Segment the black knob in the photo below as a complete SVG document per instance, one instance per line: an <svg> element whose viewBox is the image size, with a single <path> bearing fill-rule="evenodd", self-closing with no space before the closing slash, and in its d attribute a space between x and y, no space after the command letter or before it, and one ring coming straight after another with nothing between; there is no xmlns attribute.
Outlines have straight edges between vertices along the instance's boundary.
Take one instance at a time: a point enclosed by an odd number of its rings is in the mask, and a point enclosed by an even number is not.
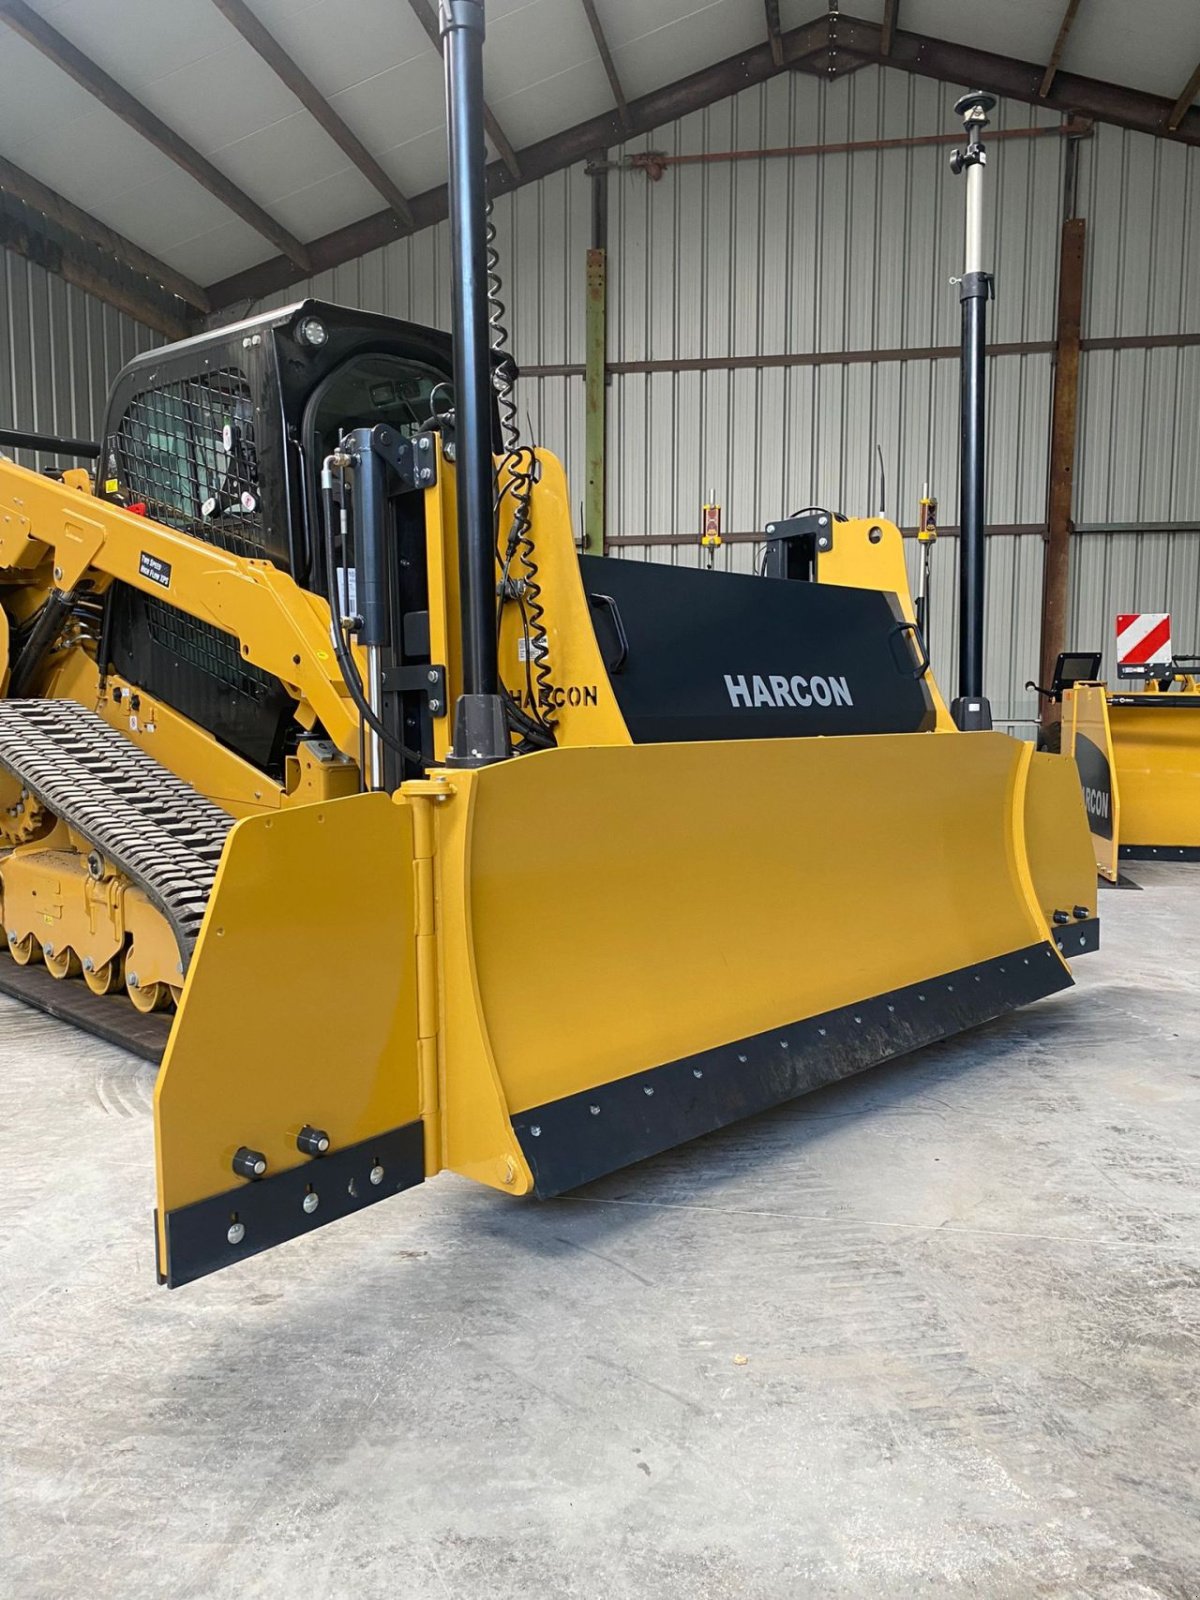
<svg viewBox="0 0 1200 1600"><path fill-rule="evenodd" d="M1053 914L1053 920L1056 925L1063 925L1069 922L1070 918L1066 912L1062 910L1055 910Z"/></svg>
<svg viewBox="0 0 1200 1600"><path fill-rule="evenodd" d="M236 1152L232 1161L232 1168L236 1175L249 1179L258 1179L263 1177L267 1170L267 1159L261 1152L242 1146Z"/></svg>
<svg viewBox="0 0 1200 1600"><path fill-rule="evenodd" d="M1073 914L1076 919L1081 920L1086 919L1089 915L1089 908L1081 905L1076 905L1073 909Z"/></svg>
<svg viewBox="0 0 1200 1600"><path fill-rule="evenodd" d="M310 1125L306 1125L300 1130L296 1140L297 1148L306 1155L315 1156L322 1155L328 1151L331 1142L327 1133Z"/></svg>
<svg viewBox="0 0 1200 1600"><path fill-rule="evenodd" d="M953 108L955 115L964 119L970 111L980 111L986 116L997 104L996 96L985 91L979 90L967 93L956 100Z"/></svg>

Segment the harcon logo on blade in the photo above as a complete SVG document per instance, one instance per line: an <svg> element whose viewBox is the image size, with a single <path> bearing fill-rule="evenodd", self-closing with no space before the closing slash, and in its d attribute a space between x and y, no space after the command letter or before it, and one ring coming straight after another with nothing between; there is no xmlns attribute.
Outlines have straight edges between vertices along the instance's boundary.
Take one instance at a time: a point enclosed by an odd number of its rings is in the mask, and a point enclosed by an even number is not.
<svg viewBox="0 0 1200 1600"><path fill-rule="evenodd" d="M1084 785L1083 790L1086 811L1092 815L1105 820L1109 819L1110 803L1110 795L1106 790Z"/></svg>
<svg viewBox="0 0 1200 1600"><path fill-rule="evenodd" d="M724 680L731 705L737 708L835 706L852 706L854 701L845 676L832 677L827 676L741 675L724 674Z"/></svg>

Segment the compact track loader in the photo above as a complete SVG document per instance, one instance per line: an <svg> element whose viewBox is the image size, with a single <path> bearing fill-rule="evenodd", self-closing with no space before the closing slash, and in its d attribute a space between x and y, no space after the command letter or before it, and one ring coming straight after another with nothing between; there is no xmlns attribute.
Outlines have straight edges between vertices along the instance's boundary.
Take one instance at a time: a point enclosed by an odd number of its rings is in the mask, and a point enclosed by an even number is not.
<svg viewBox="0 0 1200 1600"><path fill-rule="evenodd" d="M480 71L482 7L445 5L455 252L454 337L312 300L139 357L114 384L92 493L75 469L58 480L0 462L0 659L7 663L0 713L0 880L9 990L163 1060L155 1091L159 1276L176 1286L453 1169L508 1193L550 1195L1072 984L1067 959L1097 944L1093 865L1074 766L993 731L959 731L933 682L912 607L896 526L808 511L769 526L763 577L674 569L576 553L561 465L512 435L511 370L488 347Z"/></svg>

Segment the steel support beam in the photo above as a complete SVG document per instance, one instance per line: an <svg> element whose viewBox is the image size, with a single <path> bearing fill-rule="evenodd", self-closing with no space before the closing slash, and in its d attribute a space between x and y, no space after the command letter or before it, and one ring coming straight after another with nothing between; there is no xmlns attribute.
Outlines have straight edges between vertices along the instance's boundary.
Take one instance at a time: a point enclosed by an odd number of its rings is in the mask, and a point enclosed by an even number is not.
<svg viewBox="0 0 1200 1600"><path fill-rule="evenodd" d="M605 549L607 408L606 336L607 286L606 249L594 247L587 252L586 287L585 445L586 451L586 490L584 510L584 548L595 554L603 554Z"/></svg>
<svg viewBox="0 0 1200 1600"><path fill-rule="evenodd" d="M628 128L629 117L627 99L596 8L595 0L580 0L609 83L610 89L622 127Z"/></svg>
<svg viewBox="0 0 1200 1600"><path fill-rule="evenodd" d="M885 6L882 25L881 54L885 57L890 56L895 36L899 6L899 0L885 0Z"/></svg>
<svg viewBox="0 0 1200 1600"><path fill-rule="evenodd" d="M1065 648L1069 595L1069 563L1073 516L1073 497L1081 344L1081 326L1086 238L1085 219L1068 215L1062 224L1056 323L1056 342L1048 480L1047 535L1044 566L1040 662L1042 684L1050 684L1057 655ZM1059 720L1061 708L1048 700L1042 704L1043 725Z"/></svg>
<svg viewBox="0 0 1200 1600"><path fill-rule="evenodd" d="M179 313L179 302L151 296L144 283L131 283L105 268L99 251L89 249L85 242L55 239L45 230L42 218L27 211L22 202L16 202L25 215L0 207L0 246L36 264L125 315L143 324L170 341L187 337L194 331Z"/></svg>
<svg viewBox="0 0 1200 1600"><path fill-rule="evenodd" d="M642 172L656 182L668 169L682 166L748 162L779 159L822 158L834 155L951 145L962 134L930 134L792 146L780 146L670 154L656 151L638 152L614 161L592 161L586 169L590 174L602 171ZM1091 135L1092 123L1081 121L997 130L989 135L989 142L1046 138L1079 138Z"/></svg>
<svg viewBox="0 0 1200 1600"><path fill-rule="evenodd" d="M768 369L863 365L959 360L961 352L958 346L859 349L823 352L762 353L713 357L614 361L607 363L608 376L644 375L662 373L755 371ZM1086 338L1080 340L1081 352L1195 348L1200 345L1200 332L1157 335ZM1054 354L1057 346L1052 340L1032 340L989 344L986 350L988 357L1022 357ZM522 364L521 375L530 378L585 377L586 365L577 363Z"/></svg>
<svg viewBox="0 0 1200 1600"><path fill-rule="evenodd" d="M1172 104L1163 97L1058 70L1045 97L1040 92L1046 67L962 45L897 29L889 57L883 57L881 26L841 13L831 25L841 51L864 62L872 60L940 81L975 85L1002 96L1033 104L1047 105L1161 137L1173 112ZM1200 111L1194 110L1183 113L1172 135L1189 144L1200 144Z"/></svg>
<svg viewBox="0 0 1200 1600"><path fill-rule="evenodd" d="M206 313L211 310L211 300L203 288L11 163L0 157L0 192L15 195L33 212L42 214L68 235L75 235L79 241L96 247L133 272L199 311Z"/></svg>
<svg viewBox="0 0 1200 1600"><path fill-rule="evenodd" d="M1200 92L1200 63L1199 62L1167 117L1167 127L1169 131L1175 132Z"/></svg>
<svg viewBox="0 0 1200 1600"><path fill-rule="evenodd" d="M305 246L205 158L22 0L0 0L0 19L105 106L264 237L271 241L303 275L313 271L312 261Z"/></svg>
<svg viewBox="0 0 1200 1600"><path fill-rule="evenodd" d="M1048 94L1052 86L1072 27L1081 4L1083 0L1067 0L1067 4L1051 55L1045 69L1038 91L1040 97L1044 99Z"/></svg>
<svg viewBox="0 0 1200 1600"><path fill-rule="evenodd" d="M784 50L780 14L779 0L764 0L765 23L772 62L776 69L781 69L784 65Z"/></svg>
<svg viewBox="0 0 1200 1600"><path fill-rule="evenodd" d="M243 0L213 0L214 5L271 69L387 203L405 226L412 227L413 216L406 196L337 113L317 88Z"/></svg>
<svg viewBox="0 0 1200 1600"><path fill-rule="evenodd" d="M609 176L605 169L590 172L592 192L592 235L586 262L585 345L586 362L583 371L585 390L585 439L586 475L582 533L583 548L600 555L606 550L607 412L609 369L607 363L607 260Z"/></svg>

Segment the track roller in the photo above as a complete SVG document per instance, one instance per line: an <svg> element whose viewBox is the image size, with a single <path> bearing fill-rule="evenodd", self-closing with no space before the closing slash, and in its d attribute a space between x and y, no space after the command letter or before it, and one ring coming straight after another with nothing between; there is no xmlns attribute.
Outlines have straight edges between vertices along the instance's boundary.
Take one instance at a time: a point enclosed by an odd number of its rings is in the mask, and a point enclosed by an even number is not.
<svg viewBox="0 0 1200 1600"><path fill-rule="evenodd" d="M103 996L117 993L124 985L124 970L123 957L118 955L98 966L89 959L83 962L83 978L90 991L94 994Z"/></svg>
<svg viewBox="0 0 1200 1600"><path fill-rule="evenodd" d="M43 949L43 956L47 970L55 979L65 979L78 977L82 970L82 963L74 951L68 946L58 950L46 945Z"/></svg>
<svg viewBox="0 0 1200 1600"><path fill-rule="evenodd" d="M9 954L18 965L23 967L40 963L43 959L42 945L31 935L20 937L11 932L8 936Z"/></svg>
<svg viewBox="0 0 1200 1600"><path fill-rule="evenodd" d="M135 1009L144 1014L165 1009L171 1004L171 986L163 982L154 982L140 983L137 974L127 971L125 977L126 992Z"/></svg>

